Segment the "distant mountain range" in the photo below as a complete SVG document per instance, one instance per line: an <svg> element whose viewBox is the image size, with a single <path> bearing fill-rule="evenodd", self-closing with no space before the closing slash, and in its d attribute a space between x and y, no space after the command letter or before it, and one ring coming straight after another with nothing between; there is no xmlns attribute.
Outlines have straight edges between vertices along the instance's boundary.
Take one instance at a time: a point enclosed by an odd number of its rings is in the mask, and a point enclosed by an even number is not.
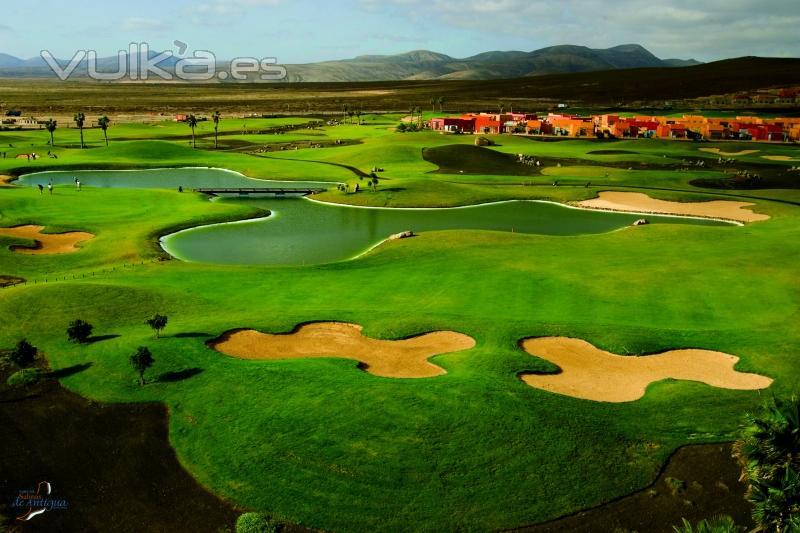
<svg viewBox="0 0 800 533"><path fill-rule="evenodd" d="M593 49L581 46L567 45L549 47L531 52L511 51L491 51L462 59L424 50L414 51L397 55L367 55L345 60L295 65L286 65L289 77L286 81L299 82L418 80L446 79L463 80L481 80L514 78L555 74L646 67L665 67L688 66L699 64L696 60L660 59L640 45L630 44L606 49Z"/></svg>
<svg viewBox="0 0 800 533"><path fill-rule="evenodd" d="M292 65L284 65L287 70L287 82L353 82L407 80L484 80L514 78L557 74L635 68L680 67L701 64L693 59L660 59L638 44L628 44L605 49L592 49L584 46L564 45L550 47L530 52L514 51L492 51L461 59L425 50L420 50L394 55L363 55L351 59ZM0 77L49 77L54 75L41 57L22 59L0 52ZM117 57L98 58L98 69L103 70L116 70ZM87 69L85 61L76 68L76 77L86 76ZM170 72L176 62L175 57L158 66ZM63 66L69 61L58 60Z"/></svg>

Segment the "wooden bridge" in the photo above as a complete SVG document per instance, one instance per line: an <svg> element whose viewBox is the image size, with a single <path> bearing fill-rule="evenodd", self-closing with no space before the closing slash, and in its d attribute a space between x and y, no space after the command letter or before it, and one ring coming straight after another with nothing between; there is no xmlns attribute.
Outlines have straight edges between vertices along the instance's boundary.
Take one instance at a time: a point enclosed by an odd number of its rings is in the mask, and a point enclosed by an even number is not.
<svg viewBox="0 0 800 533"><path fill-rule="evenodd" d="M263 188L250 187L252 188L202 188L192 189L196 192L210 195L225 194L236 194L240 195L261 194L288 195L308 195L323 192L325 188L279 188L277 187Z"/></svg>

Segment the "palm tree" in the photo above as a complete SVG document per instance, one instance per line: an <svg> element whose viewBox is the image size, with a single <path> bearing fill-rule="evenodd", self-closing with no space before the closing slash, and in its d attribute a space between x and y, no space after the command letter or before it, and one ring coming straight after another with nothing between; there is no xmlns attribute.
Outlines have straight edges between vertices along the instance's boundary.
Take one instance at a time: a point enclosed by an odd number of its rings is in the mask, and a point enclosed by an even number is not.
<svg viewBox="0 0 800 533"><path fill-rule="evenodd" d="M343 114L342 123L344 123L347 117L348 111L349 108L347 104L343 104L342 107Z"/></svg>
<svg viewBox="0 0 800 533"><path fill-rule="evenodd" d="M193 148L196 148L195 133L195 129L197 125L198 121L195 115L191 114L187 117L186 122L192 130L192 140Z"/></svg>
<svg viewBox="0 0 800 533"><path fill-rule="evenodd" d="M443 112L443 105L445 102L445 98L442 96L440 96L437 100L439 107L440 112Z"/></svg>
<svg viewBox="0 0 800 533"><path fill-rule="evenodd" d="M57 121L51 118L45 123L45 126L50 135L50 142L52 148L54 145L54 132L57 128Z"/></svg>
<svg viewBox="0 0 800 533"><path fill-rule="evenodd" d="M748 415L748 422L734 448L734 454L742 465L742 479L749 483L747 498L753 505L753 518L763 531L787 532L800 525L792 523L800 518L800 397L794 396L787 400L775 398L758 415Z"/></svg>
<svg viewBox="0 0 800 533"><path fill-rule="evenodd" d="M74 120L76 124L80 131L80 135L81 149L85 148L84 141L83 131L85 120L85 116L83 112L79 112L74 115Z"/></svg>
<svg viewBox="0 0 800 533"><path fill-rule="evenodd" d="M422 120L421 109L418 105L415 109L418 119L418 127L421 127L422 123ZM412 120L413 122L413 117Z"/></svg>
<svg viewBox="0 0 800 533"><path fill-rule="evenodd" d="M505 104L501 102L499 105L500 114L504 114L505 112Z"/></svg>
<svg viewBox="0 0 800 533"><path fill-rule="evenodd" d="M415 107L413 106L411 106L409 111L410 115L410 123L412 123L413 125L414 119Z"/></svg>
<svg viewBox="0 0 800 533"><path fill-rule="evenodd" d="M356 116L358 121L358 125L361 125L361 118L362 112L360 108L354 112Z"/></svg>
<svg viewBox="0 0 800 533"><path fill-rule="evenodd" d="M214 123L215 141L215 149L217 149L218 145L218 135L219 123L221 118L221 114L218 110L213 113L212 118Z"/></svg>
<svg viewBox="0 0 800 533"><path fill-rule="evenodd" d="M694 526L684 518L681 526L673 526L674 533L741 533L747 530L745 527L737 526L734 521L730 516L719 516L709 520L705 519L700 521Z"/></svg>
<svg viewBox="0 0 800 533"><path fill-rule="evenodd" d="M431 97L430 100L430 101L432 108L432 112L435 112L435 107L438 101L439 100L435 97Z"/></svg>
<svg viewBox="0 0 800 533"><path fill-rule="evenodd" d="M110 123L110 119L104 115L98 119L98 125L102 130L104 135L106 146L108 146L108 142L107 131Z"/></svg>

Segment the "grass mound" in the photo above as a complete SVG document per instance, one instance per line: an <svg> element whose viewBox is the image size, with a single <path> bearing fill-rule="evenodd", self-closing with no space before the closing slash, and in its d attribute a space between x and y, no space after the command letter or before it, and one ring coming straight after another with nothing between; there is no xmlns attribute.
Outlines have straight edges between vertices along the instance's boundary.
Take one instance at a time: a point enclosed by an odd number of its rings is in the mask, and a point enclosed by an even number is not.
<svg viewBox="0 0 800 533"><path fill-rule="evenodd" d="M466 145L447 145L447 146L423 149L423 159L440 167L437 172L449 174L518 175L522 176L529 175L540 175L539 167L519 164L514 155L502 153L488 148Z"/></svg>

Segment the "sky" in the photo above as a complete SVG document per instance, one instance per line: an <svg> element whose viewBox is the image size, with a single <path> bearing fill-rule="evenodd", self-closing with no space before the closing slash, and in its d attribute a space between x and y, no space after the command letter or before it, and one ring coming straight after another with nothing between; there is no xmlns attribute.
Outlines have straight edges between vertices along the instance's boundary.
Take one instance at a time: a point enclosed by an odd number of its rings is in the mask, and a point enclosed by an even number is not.
<svg viewBox="0 0 800 533"><path fill-rule="evenodd" d="M209 50L222 60L237 57L276 57L279 63L288 64L348 58L363 54L393 54L424 48L459 58L490 50L532 50L559 44L573 44L599 48L631 43L641 44L660 58L693 58L706 61L749 55L800 58L800 0L558 0L121 0L86 0L67 2L63 0L1 0L0 5L0 52L24 58L38 56L43 49L62 59L70 59L77 50L96 50L99 56L112 56L132 42L146 42L155 50L175 49L174 41L186 42L189 50Z"/></svg>

